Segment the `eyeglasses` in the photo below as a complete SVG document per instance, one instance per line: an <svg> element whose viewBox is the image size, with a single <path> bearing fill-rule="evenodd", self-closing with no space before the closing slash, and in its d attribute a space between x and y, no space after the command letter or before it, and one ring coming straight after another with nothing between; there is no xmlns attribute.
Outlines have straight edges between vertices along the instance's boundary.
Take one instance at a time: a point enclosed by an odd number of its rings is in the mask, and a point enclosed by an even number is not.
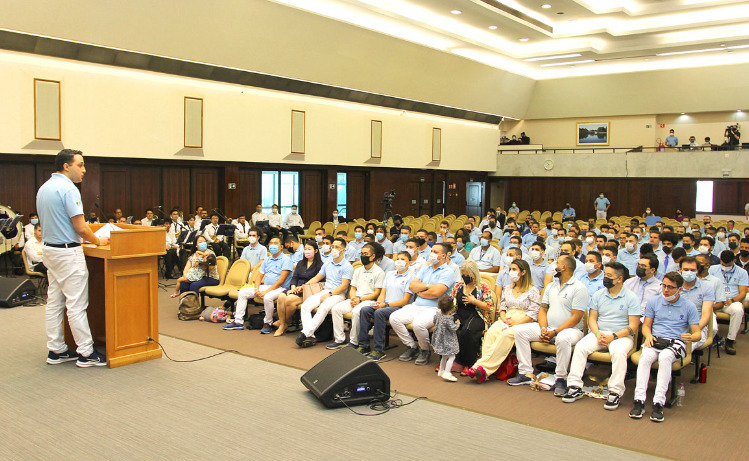
<svg viewBox="0 0 749 461"><path fill-rule="evenodd" d="M668 291L673 291L678 290L679 287L675 286L668 285L664 283L661 283L661 288Z"/></svg>

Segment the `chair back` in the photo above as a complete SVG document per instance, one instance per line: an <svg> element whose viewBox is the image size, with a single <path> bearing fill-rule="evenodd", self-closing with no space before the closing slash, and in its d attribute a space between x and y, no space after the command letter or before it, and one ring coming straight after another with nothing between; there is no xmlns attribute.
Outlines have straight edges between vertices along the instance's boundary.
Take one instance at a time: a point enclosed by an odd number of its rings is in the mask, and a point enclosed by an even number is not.
<svg viewBox="0 0 749 461"><path fill-rule="evenodd" d="M223 285L226 278L227 270L228 272L229 263L228 258L224 256L218 256L216 266L219 277L219 285Z"/></svg>
<svg viewBox="0 0 749 461"><path fill-rule="evenodd" d="M26 275L30 277L45 277L45 274L44 274L40 272L32 271L28 264L28 262L25 254L22 253L21 256L23 263Z"/></svg>
<svg viewBox="0 0 749 461"><path fill-rule="evenodd" d="M238 259L233 263L226 276L224 284L235 287L240 287L246 283L251 269L250 264L246 259Z"/></svg>

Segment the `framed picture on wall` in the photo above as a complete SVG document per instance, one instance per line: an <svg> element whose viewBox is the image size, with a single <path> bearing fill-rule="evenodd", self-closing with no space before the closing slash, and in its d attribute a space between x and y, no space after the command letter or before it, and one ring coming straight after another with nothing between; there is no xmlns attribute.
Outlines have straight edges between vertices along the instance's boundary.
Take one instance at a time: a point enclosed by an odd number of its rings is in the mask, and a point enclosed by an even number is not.
<svg viewBox="0 0 749 461"><path fill-rule="evenodd" d="M609 129L610 123L607 121L603 121L599 122L577 122L577 146L608 146L610 133Z"/></svg>

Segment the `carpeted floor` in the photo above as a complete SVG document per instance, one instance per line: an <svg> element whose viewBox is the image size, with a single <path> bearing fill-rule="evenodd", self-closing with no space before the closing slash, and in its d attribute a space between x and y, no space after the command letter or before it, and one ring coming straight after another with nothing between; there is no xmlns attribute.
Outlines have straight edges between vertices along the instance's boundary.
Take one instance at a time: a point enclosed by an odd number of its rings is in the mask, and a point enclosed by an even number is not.
<svg viewBox="0 0 749 461"><path fill-rule="evenodd" d="M548 392L533 392L527 387L514 388L495 380L479 385L463 377L456 383L447 383L437 377L433 370L438 360L434 355L429 366L418 367L411 363L400 363L396 358L404 349L395 336L391 340L400 347L387 351L388 357L396 359L380 364L391 379L392 388L409 395L427 396L430 400L519 423L610 445L675 459L689 459L717 456L721 459L744 459L749 446L749 428L746 423L749 395L741 390L749 375L749 371L743 365L749 352L749 336L741 335L737 343L738 356L722 355L719 360L714 352L706 384L689 384L694 371L693 366L687 367L677 382L685 382L686 394L684 406L665 410L665 423L657 424L649 421L650 401L646 406L646 417L639 421L628 418L635 383L633 379L626 382L627 390L618 411L604 411L601 400L586 398L573 404L565 404ZM261 334L257 331L222 331L221 325L195 321L188 322L178 321L176 317L176 300L171 300L163 290L160 295L160 329L163 334L222 349L234 349L249 356L306 370L331 353L321 345L307 349L299 349L294 342L295 333L277 337ZM591 372L606 377L607 369L596 367ZM648 395L651 400L655 380L652 380Z"/></svg>
<svg viewBox="0 0 749 461"><path fill-rule="evenodd" d="M123 460L286 459L453 459L457 457L488 458L500 455L516 459L537 459L547 453L558 459L577 459L582 452L588 457L611 460L655 459L648 456L428 401L420 401L372 419L351 414L347 409L326 410L298 381L304 371L232 353L193 363L174 363L165 358L114 369L100 368L79 369L73 363L45 365L44 307L0 309L0 347L6 351L0 382L0 459L16 460L77 459ZM163 302L163 325L169 329L188 328L182 332L213 332L221 340L246 345L249 338L259 338L257 332L218 332L218 325L170 321L169 303ZM218 350L161 334L160 341L174 359L189 360L213 354ZM253 343L256 349L290 348L290 338L275 338L275 345ZM306 351L305 360L313 362L324 355L321 349ZM437 381L422 368L415 374L431 384ZM410 381L399 377L396 386ZM434 393L427 388L419 394Z"/></svg>

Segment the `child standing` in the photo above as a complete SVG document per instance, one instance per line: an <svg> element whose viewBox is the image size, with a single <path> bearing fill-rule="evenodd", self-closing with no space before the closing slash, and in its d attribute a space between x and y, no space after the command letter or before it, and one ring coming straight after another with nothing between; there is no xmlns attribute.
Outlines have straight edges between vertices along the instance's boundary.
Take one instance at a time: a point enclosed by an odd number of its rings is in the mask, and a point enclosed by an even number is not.
<svg viewBox="0 0 749 461"><path fill-rule="evenodd" d="M459 351L459 346L456 332L459 327L459 323L455 319L451 312L454 308L453 301L447 296L443 296L438 301L438 307L441 313L437 313L434 318L434 324L435 328L432 339L432 346L435 352L442 356L438 375L447 381L454 382L458 380L451 373L452 366L456 356Z"/></svg>

